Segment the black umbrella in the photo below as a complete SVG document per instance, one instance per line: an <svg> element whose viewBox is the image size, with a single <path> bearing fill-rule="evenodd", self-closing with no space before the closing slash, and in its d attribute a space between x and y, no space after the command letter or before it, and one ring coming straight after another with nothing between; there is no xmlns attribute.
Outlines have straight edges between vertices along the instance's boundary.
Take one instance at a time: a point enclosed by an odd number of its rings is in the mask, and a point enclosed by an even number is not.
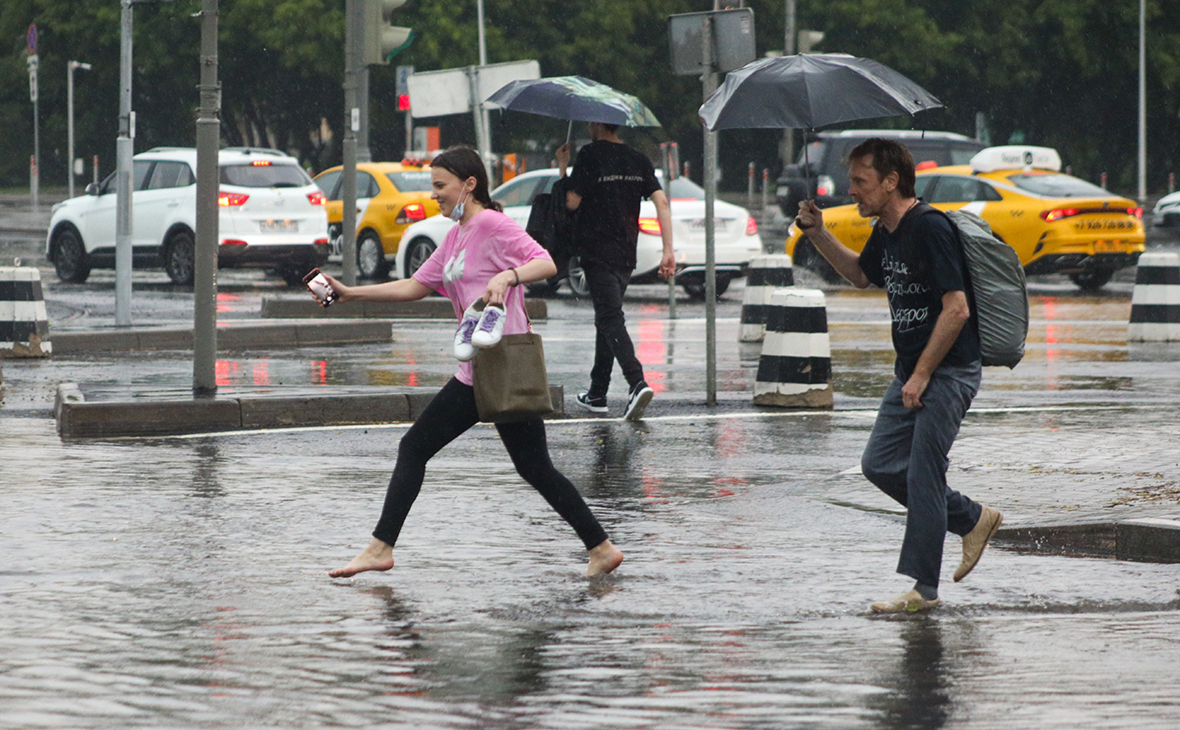
<svg viewBox="0 0 1180 730"><path fill-rule="evenodd" d="M804 54L760 59L728 74L723 85L700 107L699 116L709 130L740 128L796 128L811 129L854 120L888 116L906 115L943 106L935 97L901 74L877 62L844 54ZM805 145L805 176L809 173Z"/></svg>

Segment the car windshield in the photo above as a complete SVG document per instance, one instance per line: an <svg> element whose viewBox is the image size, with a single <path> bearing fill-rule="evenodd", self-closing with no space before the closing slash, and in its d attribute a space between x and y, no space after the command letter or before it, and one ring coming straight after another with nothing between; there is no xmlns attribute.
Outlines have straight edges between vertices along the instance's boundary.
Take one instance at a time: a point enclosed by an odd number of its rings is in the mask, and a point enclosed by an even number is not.
<svg viewBox="0 0 1180 730"><path fill-rule="evenodd" d="M385 175L393 185L401 192L427 192L431 190L431 174L427 171L405 171L401 172L390 172Z"/></svg>
<svg viewBox="0 0 1180 730"><path fill-rule="evenodd" d="M663 186L669 199L692 199L703 200L705 196L704 190L698 185L687 178L679 177L671 181L671 183ZM661 183L663 183L661 175Z"/></svg>
<svg viewBox="0 0 1180 730"><path fill-rule="evenodd" d="M1039 195L1050 197L1111 197L1110 193L1099 186L1065 174L1054 174L1031 173L1010 175L1007 179L1018 188Z"/></svg>
<svg viewBox="0 0 1180 730"><path fill-rule="evenodd" d="M266 163L261 165L252 163L222 165L220 179L221 184L243 187L260 188L285 187L300 187L311 184L311 179L299 166L291 164L273 164L266 160L259 160Z"/></svg>

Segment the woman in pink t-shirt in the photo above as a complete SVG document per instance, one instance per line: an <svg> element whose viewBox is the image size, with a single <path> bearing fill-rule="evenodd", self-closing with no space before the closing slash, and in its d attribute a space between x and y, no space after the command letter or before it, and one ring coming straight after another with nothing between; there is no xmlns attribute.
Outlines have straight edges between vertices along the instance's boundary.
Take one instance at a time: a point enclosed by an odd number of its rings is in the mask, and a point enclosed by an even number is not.
<svg viewBox="0 0 1180 730"><path fill-rule="evenodd" d="M478 299L504 309L504 334L529 332L522 284L545 279L557 273L550 255L490 199L486 170L477 152L467 147L451 147L431 161L432 195L443 213L460 223L449 231L443 243L411 278L366 286L348 287L329 275L328 280L341 301L415 301L437 291L448 297L461 324L469 307ZM369 570L387 571L394 566L392 551L410 508L420 491L428 459L478 422L470 362L461 362L457 373L434 398L403 437L381 515L369 546L346 566L329 572L331 577L345 577ZM574 528L589 552L587 576L611 572L623 561L623 555L612 543L572 483L553 466L547 447L544 423L540 418L522 422L495 424L519 474Z"/></svg>

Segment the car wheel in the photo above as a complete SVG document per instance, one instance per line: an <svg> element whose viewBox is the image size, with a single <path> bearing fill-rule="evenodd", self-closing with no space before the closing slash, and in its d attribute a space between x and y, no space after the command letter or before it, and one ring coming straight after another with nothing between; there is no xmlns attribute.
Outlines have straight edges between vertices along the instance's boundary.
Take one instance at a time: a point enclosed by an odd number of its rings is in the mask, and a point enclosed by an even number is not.
<svg viewBox="0 0 1180 730"><path fill-rule="evenodd" d="M91 269L90 262L79 234L73 226L67 225L60 228L56 236L54 251L54 262L56 274L61 281L69 283L82 283L87 279Z"/></svg>
<svg viewBox="0 0 1180 730"><path fill-rule="evenodd" d="M405 267L404 278L409 278L425 263L434 252L436 248L435 242L425 237L419 237L412 240L408 245L405 256Z"/></svg>
<svg viewBox="0 0 1180 730"><path fill-rule="evenodd" d="M566 280L572 293L578 298L587 298L590 294L589 287L586 278L585 271L578 256L573 256L569 258Z"/></svg>
<svg viewBox="0 0 1180 730"><path fill-rule="evenodd" d="M357 241L357 261L358 273L362 278L371 279L377 279L384 278L388 271L388 266L386 262L384 249L379 236L374 231L365 231Z"/></svg>
<svg viewBox="0 0 1180 730"><path fill-rule="evenodd" d="M195 240L193 234L188 231L179 231L169 238L166 247L164 257L164 268L173 283L180 285L191 285L194 279L195 255Z"/></svg>
<svg viewBox="0 0 1180 730"><path fill-rule="evenodd" d="M706 296L706 286L703 280L699 282L689 283L682 284L684 289L692 299L704 300ZM719 276L715 282L715 294L718 299L727 291L730 281L729 277Z"/></svg>
<svg viewBox="0 0 1180 730"><path fill-rule="evenodd" d="M1107 283L1112 279L1115 269L1105 268L1097 268L1071 274L1068 276L1081 290L1091 292L1100 290Z"/></svg>

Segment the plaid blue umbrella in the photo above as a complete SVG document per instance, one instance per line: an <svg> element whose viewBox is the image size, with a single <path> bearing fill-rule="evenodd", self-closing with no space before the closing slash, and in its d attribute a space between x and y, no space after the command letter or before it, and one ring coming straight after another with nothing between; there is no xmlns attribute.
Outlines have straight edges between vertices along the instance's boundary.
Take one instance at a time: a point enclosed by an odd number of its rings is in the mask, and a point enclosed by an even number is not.
<svg viewBox="0 0 1180 730"><path fill-rule="evenodd" d="M572 121L595 122L631 127L652 127L661 125L654 115L637 97L619 91L609 86L578 76L564 76L510 82L487 98L484 103L494 107Z"/></svg>

